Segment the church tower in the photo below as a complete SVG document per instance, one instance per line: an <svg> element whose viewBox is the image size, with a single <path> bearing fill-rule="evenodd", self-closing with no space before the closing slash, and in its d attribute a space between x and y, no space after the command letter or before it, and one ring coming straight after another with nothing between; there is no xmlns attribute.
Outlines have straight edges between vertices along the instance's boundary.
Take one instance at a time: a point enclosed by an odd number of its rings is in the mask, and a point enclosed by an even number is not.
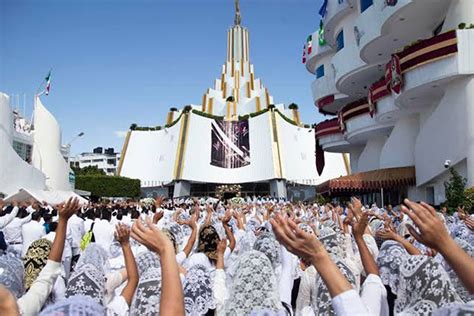
<svg viewBox="0 0 474 316"><path fill-rule="evenodd" d="M226 120L236 120L239 115L244 115L265 109L271 104L273 104L273 98L269 93L268 89L264 87L260 79L255 79L254 67L250 62L249 33L247 29L241 25L241 19L239 0L235 0L235 13L234 24L227 32L227 54L225 63L222 67L221 77L215 81L214 87L209 89L203 96L202 107L203 112L214 115L224 116Z"/></svg>

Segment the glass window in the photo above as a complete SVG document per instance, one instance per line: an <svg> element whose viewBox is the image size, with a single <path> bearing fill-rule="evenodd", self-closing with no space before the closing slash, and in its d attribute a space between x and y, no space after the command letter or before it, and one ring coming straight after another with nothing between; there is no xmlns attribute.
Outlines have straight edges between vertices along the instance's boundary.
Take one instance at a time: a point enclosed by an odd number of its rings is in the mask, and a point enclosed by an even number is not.
<svg viewBox="0 0 474 316"><path fill-rule="evenodd" d="M337 51L342 50L340 49L344 48L344 34L342 29L338 34L336 40Z"/></svg>
<svg viewBox="0 0 474 316"><path fill-rule="evenodd" d="M324 76L325 74L324 69L324 65L320 65L316 70L316 78L320 78Z"/></svg>
<svg viewBox="0 0 474 316"><path fill-rule="evenodd" d="M362 0L360 1L361 13L363 12L371 6L373 5L373 0Z"/></svg>

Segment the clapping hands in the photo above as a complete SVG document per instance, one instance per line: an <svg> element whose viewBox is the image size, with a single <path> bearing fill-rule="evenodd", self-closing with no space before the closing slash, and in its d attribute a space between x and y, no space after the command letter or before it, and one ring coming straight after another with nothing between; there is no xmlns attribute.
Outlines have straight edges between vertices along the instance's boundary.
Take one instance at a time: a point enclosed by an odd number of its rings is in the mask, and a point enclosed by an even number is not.
<svg viewBox="0 0 474 316"><path fill-rule="evenodd" d="M411 235L418 241L429 247L439 251L440 247L446 243L450 238L449 234L440 218L437 216L434 208L425 202L417 203L411 201L405 198L404 202L406 206L402 205L401 210L410 217L410 218L419 229L419 234L414 227L407 223L407 227Z"/></svg>
<svg viewBox="0 0 474 316"><path fill-rule="evenodd" d="M300 257L312 262L317 259L321 254L325 253L325 249L319 240L313 235L305 232L299 228L293 220L285 218L279 214L270 220L273 230L278 241L290 252Z"/></svg>
<svg viewBox="0 0 474 316"><path fill-rule="evenodd" d="M145 246L151 251L155 252L161 256L165 253L170 251L174 253L173 245L170 239L153 224L151 219L147 217L146 220L146 226L142 224L140 220L137 220L132 227L131 233L131 237L133 238Z"/></svg>
<svg viewBox="0 0 474 316"><path fill-rule="evenodd" d="M129 227L121 223L120 223L116 225L115 237L119 243L123 246L129 244L130 236L130 231Z"/></svg>

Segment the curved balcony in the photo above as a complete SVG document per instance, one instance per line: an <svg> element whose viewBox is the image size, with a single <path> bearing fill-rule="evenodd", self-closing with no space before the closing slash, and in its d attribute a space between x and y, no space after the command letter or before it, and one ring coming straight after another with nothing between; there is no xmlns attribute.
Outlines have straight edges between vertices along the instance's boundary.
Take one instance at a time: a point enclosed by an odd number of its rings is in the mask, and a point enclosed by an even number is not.
<svg viewBox="0 0 474 316"><path fill-rule="evenodd" d="M354 4L356 0L328 0L327 11L323 21L324 23L325 38L328 43L334 44L335 40L335 35L336 27L339 22L343 18L352 11L356 7Z"/></svg>
<svg viewBox="0 0 474 316"><path fill-rule="evenodd" d="M425 38L432 35L434 28L441 23L449 6L451 0L441 1L430 1L429 4L424 0L398 0L396 4L392 6L387 5L384 1L374 2L374 5L362 13L357 19L355 23L354 30L360 49L360 55L361 59L369 63L376 63L387 59L396 50L410 43L415 39L420 38Z"/></svg>
<svg viewBox="0 0 474 316"><path fill-rule="evenodd" d="M339 92L336 87L335 83L334 72L331 70L326 73L326 75L313 81L311 85L314 103L318 108L321 113L326 114L336 114L339 109L347 102L348 96Z"/></svg>
<svg viewBox="0 0 474 316"><path fill-rule="evenodd" d="M345 94L361 97L367 95L367 83L374 82L384 74L384 69L382 64L376 64L368 65L360 59L358 47L353 43L348 43L345 47L335 54L331 61L334 66L335 76L335 82L337 90Z"/></svg>
<svg viewBox="0 0 474 316"><path fill-rule="evenodd" d="M323 46L319 45L318 35L319 37L318 31L317 31L312 34L312 48L311 53L306 56L306 62L305 64L306 68L310 73L315 74L317 66L317 62L323 57L331 53L334 53L334 49L329 45L327 44Z"/></svg>
<svg viewBox="0 0 474 316"><path fill-rule="evenodd" d="M329 120L324 121L316 125L316 136L318 140L324 151L332 152L330 151L339 152L347 152L346 148L350 145L344 138L344 136L341 131L339 123L337 117Z"/></svg>
<svg viewBox="0 0 474 316"><path fill-rule="evenodd" d="M419 111L420 107L436 104L443 96L444 92L441 86L463 75L474 75L474 60L470 54L474 49L474 30L459 30L447 32L419 42L405 49L394 57L386 66L386 76L373 83L369 89L368 98L364 98L346 105L340 110L338 118L339 131L333 126L337 123L332 122L334 132L328 135L344 133L337 139L329 139L327 134L320 132L316 135L322 144L322 138L326 137L325 146L334 149L342 146L343 140L352 144L356 144L377 135L389 134L398 118ZM327 122L322 130L327 129Z"/></svg>
<svg viewBox="0 0 474 316"><path fill-rule="evenodd" d="M464 74L471 75L474 73L474 63L472 59L472 52L474 48L474 30L460 30L447 32L431 38L421 41L397 54L400 60L401 76L403 85L403 89L402 93L396 96L396 104L401 108L417 108L432 104L441 98L444 92L440 88L444 85Z"/></svg>

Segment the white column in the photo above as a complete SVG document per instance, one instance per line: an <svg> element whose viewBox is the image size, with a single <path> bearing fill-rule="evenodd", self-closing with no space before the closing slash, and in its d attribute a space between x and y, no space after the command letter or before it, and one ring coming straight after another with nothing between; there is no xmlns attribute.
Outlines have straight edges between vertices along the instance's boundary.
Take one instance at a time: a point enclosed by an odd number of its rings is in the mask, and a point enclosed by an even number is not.
<svg viewBox="0 0 474 316"><path fill-rule="evenodd" d="M380 136L381 137L376 137L369 139L367 143L358 160L358 172L363 172L368 171L375 170L380 168L380 164L379 164L381 151L385 143L386 137Z"/></svg>
<svg viewBox="0 0 474 316"><path fill-rule="evenodd" d="M350 149L349 151L350 161L350 165L352 174L359 172L359 169L358 164L360 156L364 148L364 147L360 146L362 147L355 147Z"/></svg>
<svg viewBox="0 0 474 316"><path fill-rule="evenodd" d="M185 197L190 196L191 187L191 183L187 181L184 181L180 180L175 183L174 188L173 196L174 198Z"/></svg>
<svg viewBox="0 0 474 316"><path fill-rule="evenodd" d="M408 117L402 118L397 121L381 152L380 159L380 168L389 168L411 166L415 166L415 146L416 140L419 130L419 124L418 115L414 115Z"/></svg>
<svg viewBox="0 0 474 316"><path fill-rule="evenodd" d="M474 77L466 84L465 91L466 96L465 101L466 111L466 145L467 167L467 187L471 187L474 186ZM457 124L454 121L453 124Z"/></svg>
<svg viewBox="0 0 474 316"><path fill-rule="evenodd" d="M270 195L274 197L281 198L286 198L287 196L287 194L286 181L281 179L270 180Z"/></svg>

